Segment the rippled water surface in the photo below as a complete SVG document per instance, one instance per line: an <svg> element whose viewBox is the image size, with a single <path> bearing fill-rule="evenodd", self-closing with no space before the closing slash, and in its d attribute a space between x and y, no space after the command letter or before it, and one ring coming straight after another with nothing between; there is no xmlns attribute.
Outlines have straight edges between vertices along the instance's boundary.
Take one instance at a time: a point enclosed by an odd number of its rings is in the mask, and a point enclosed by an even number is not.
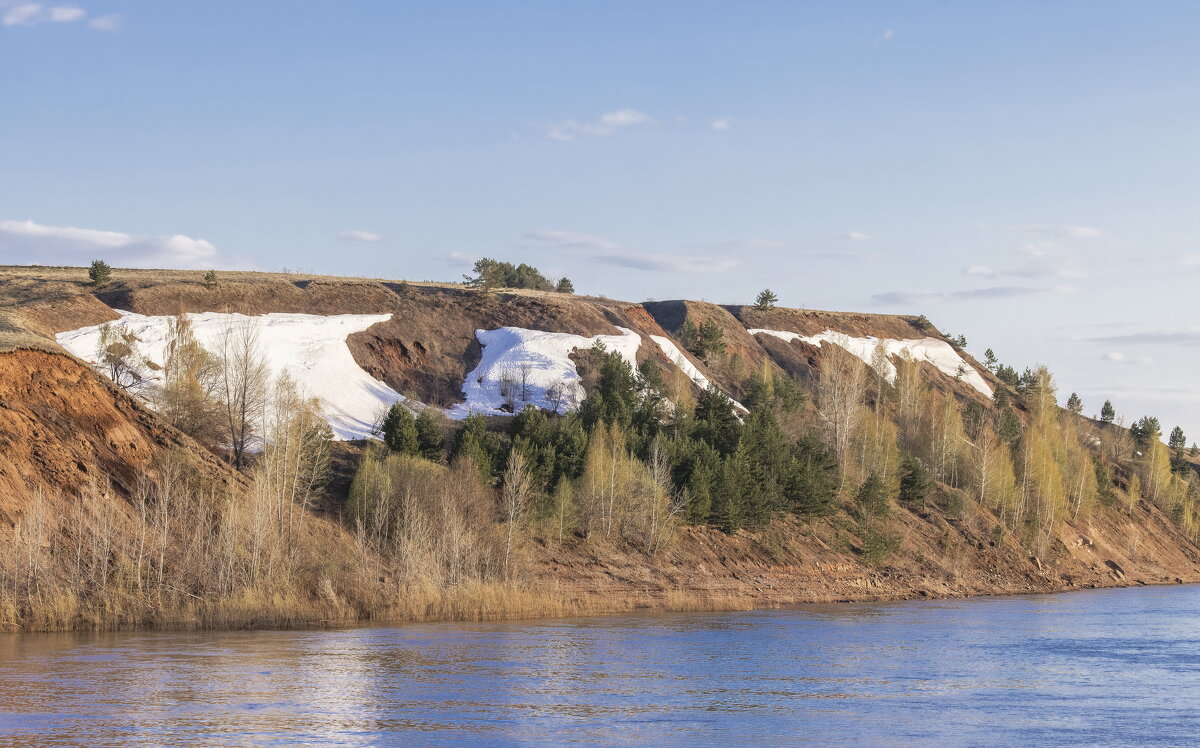
<svg viewBox="0 0 1200 748"><path fill-rule="evenodd" d="M130 633L87 635L0 635L0 745L59 744L115 745L250 744L606 743L905 744L1193 744L1200 736L1200 587L1169 587L961 601L867 604L728 614L673 614L489 624L439 624L302 632Z"/></svg>

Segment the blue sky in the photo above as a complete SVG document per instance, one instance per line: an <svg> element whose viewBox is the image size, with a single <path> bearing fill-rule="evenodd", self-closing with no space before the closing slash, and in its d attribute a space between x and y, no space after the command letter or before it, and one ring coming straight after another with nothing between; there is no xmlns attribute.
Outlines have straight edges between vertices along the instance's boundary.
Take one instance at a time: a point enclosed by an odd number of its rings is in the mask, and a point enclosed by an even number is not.
<svg viewBox="0 0 1200 748"><path fill-rule="evenodd" d="M95 257L145 266L291 268L350 275L456 280L479 255L527 262L574 278L579 291L635 300L687 297L743 303L767 285L790 307L921 313L1019 368L1042 362L1095 413L1106 396L1130 419L1148 412L1200 439L1200 393L1193 385L1200 345L1192 295L1200 278L1200 84L1199 5L1180 2L811 2L394 3L390 2L0 2L0 262L85 264Z"/></svg>

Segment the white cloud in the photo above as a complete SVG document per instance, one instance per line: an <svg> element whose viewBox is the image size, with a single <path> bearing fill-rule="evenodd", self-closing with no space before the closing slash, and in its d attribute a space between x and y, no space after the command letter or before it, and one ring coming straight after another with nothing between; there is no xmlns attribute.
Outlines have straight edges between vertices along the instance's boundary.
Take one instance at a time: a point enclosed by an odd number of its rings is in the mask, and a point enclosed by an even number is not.
<svg viewBox="0 0 1200 748"><path fill-rule="evenodd" d="M741 264L740 260L730 257L724 253L716 257L692 254L667 254L630 250L616 242L597 236L579 232L555 230L538 230L525 233L523 237L560 252L568 252L598 262L639 270L695 274L705 274L727 272Z"/></svg>
<svg viewBox="0 0 1200 748"><path fill-rule="evenodd" d="M985 265L972 265L963 270L964 274L990 278L995 277L999 274L997 271L990 267Z"/></svg>
<svg viewBox="0 0 1200 748"><path fill-rule="evenodd" d="M1066 252L1065 248L1057 242L1049 241L1039 241L1035 242L1028 242L1017 247L1014 251L1014 253L1037 257L1063 256Z"/></svg>
<svg viewBox="0 0 1200 748"><path fill-rule="evenodd" d="M21 3L9 5L0 5L3 15L0 19L0 23L4 26L23 26L33 25L39 22L42 15L42 6L38 3Z"/></svg>
<svg viewBox="0 0 1200 748"><path fill-rule="evenodd" d="M1194 326L1185 327L1150 327L1139 331L1084 338L1089 341L1112 345L1164 345L1174 347L1186 346L1191 347L1200 346L1200 327Z"/></svg>
<svg viewBox="0 0 1200 748"><path fill-rule="evenodd" d="M1110 351L1105 353L1100 357L1104 360L1109 362L1130 365L1148 365L1154 363L1151 359L1144 357L1132 357L1117 351Z"/></svg>
<svg viewBox="0 0 1200 748"><path fill-rule="evenodd" d="M23 2L12 0L0 0L0 25L8 27L19 26L33 26L45 23L66 24L80 22L87 18L88 12L77 5L56 5L48 6L38 2ZM121 27L121 15L112 14L92 19L87 25L91 28L104 31L115 31Z"/></svg>
<svg viewBox="0 0 1200 748"><path fill-rule="evenodd" d="M889 28L884 31L879 40L880 43L886 42L891 40L894 38L895 34L894 30Z"/></svg>
<svg viewBox="0 0 1200 748"><path fill-rule="evenodd" d="M106 31L115 31L120 30L123 24L122 16L118 14L109 14L111 15L100 16L95 18L89 22L89 26L95 30Z"/></svg>
<svg viewBox="0 0 1200 748"><path fill-rule="evenodd" d="M9 264L84 265L95 259L102 259L118 267L203 268L227 266L211 242L182 235L164 236L135 236L118 232L70 227L47 226L30 221L0 220L0 262Z"/></svg>
<svg viewBox="0 0 1200 748"><path fill-rule="evenodd" d="M448 264L455 266L473 266L475 262L482 258L479 255L464 253L456 251L451 251L445 258Z"/></svg>
<svg viewBox="0 0 1200 748"><path fill-rule="evenodd" d="M852 241L865 241L871 239L872 235L857 231L852 231L842 236L842 238Z"/></svg>
<svg viewBox="0 0 1200 748"><path fill-rule="evenodd" d="M732 258L715 258L685 255L673 255L622 250L617 252L599 253L592 257L597 261L633 269L650 271L695 274L707 274L727 272L737 267L741 262Z"/></svg>
<svg viewBox="0 0 1200 748"><path fill-rule="evenodd" d="M1029 225L1020 228L1024 231L1033 234L1064 238L1100 238L1104 233L1093 227L1073 225L1050 226L1042 225Z"/></svg>
<svg viewBox="0 0 1200 748"><path fill-rule="evenodd" d="M383 237L377 233L356 229L348 229L339 232L337 236L340 240L373 243L383 241Z"/></svg>
<svg viewBox="0 0 1200 748"><path fill-rule="evenodd" d="M1200 268L1200 254L1189 254L1179 257L1178 261L1181 267L1192 269Z"/></svg>
<svg viewBox="0 0 1200 748"><path fill-rule="evenodd" d="M719 118L712 121L711 126L713 130L720 131L729 130L732 124L729 118Z"/></svg>
<svg viewBox="0 0 1200 748"><path fill-rule="evenodd" d="M1004 274L1025 278L1048 278L1053 277L1067 279L1079 279L1087 277L1087 273L1078 265L1071 262L1061 263L1034 261L1014 270L1008 271Z"/></svg>
<svg viewBox="0 0 1200 748"><path fill-rule="evenodd" d="M908 306L958 301L1001 300L1043 295L1062 295L1076 293L1078 289L1067 286L1045 287L1011 286L993 286L983 288L946 292L934 292L920 291L916 292L898 291L876 294L871 297L871 302L876 305L887 306Z"/></svg>
<svg viewBox="0 0 1200 748"><path fill-rule="evenodd" d="M78 21L82 19L86 16L86 11L76 6L60 6L49 9L49 21L56 23L68 23Z"/></svg>
<svg viewBox="0 0 1200 748"><path fill-rule="evenodd" d="M524 233L524 238L540 243L556 245L559 249L578 250L611 251L621 250L621 245L602 237L580 232L556 230L535 230Z"/></svg>
<svg viewBox="0 0 1200 748"><path fill-rule="evenodd" d="M581 122L570 120L553 124L548 127L547 133L550 138L562 141L568 141L580 136L605 136L613 133L620 129L643 124L650 124L656 121L650 116L632 109L628 108L602 114L597 120L590 122Z"/></svg>

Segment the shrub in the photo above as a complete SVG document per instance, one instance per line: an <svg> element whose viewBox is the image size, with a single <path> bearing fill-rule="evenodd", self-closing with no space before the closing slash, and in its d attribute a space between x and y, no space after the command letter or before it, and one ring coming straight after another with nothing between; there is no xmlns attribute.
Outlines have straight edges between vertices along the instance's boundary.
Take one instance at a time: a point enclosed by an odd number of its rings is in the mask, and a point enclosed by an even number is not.
<svg viewBox="0 0 1200 748"><path fill-rule="evenodd" d="M112 270L110 266L102 260L94 260L87 272L93 286L100 288L104 286L111 280Z"/></svg>

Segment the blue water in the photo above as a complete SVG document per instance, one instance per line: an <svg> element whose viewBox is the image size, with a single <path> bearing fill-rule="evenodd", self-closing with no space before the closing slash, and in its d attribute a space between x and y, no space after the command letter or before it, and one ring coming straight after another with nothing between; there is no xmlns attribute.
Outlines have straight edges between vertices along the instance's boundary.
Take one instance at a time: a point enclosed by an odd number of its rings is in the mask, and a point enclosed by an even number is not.
<svg viewBox="0 0 1200 748"><path fill-rule="evenodd" d="M439 624L302 632L132 633L85 635L0 635L0 745L153 745L523 743L685 744L1002 745L1180 745L1200 743L1200 587L1160 587L956 601L845 605L744 613L643 615L491 624Z"/></svg>

